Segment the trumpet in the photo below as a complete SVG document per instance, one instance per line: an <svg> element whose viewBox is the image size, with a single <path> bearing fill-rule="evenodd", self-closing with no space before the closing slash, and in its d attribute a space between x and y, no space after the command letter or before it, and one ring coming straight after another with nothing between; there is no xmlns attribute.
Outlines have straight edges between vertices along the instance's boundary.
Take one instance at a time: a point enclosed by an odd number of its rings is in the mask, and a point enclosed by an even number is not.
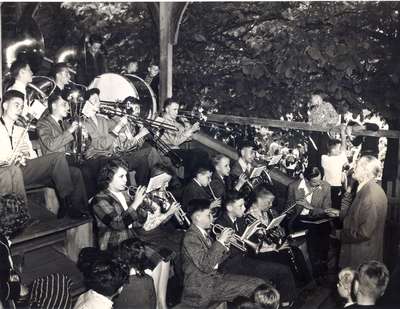
<svg viewBox="0 0 400 309"><path fill-rule="evenodd" d="M242 239L239 235L235 234L234 233L231 239L230 238L229 244L242 251L246 252L247 250L246 245L248 242L248 240L244 239ZM213 234L216 236L219 236L225 228L221 225L217 224L211 224Z"/></svg>
<svg viewBox="0 0 400 309"><path fill-rule="evenodd" d="M149 212L154 213L158 210L157 207L158 206L153 206L153 204L150 199L147 192L146 194L145 192L144 202L146 202L141 205L145 206L141 208ZM138 187L134 186L124 186L127 194L132 200L135 198L136 190L137 192Z"/></svg>
<svg viewBox="0 0 400 309"><path fill-rule="evenodd" d="M190 226L191 223L189 219L184 211L180 206L177 211L174 214L175 217L180 225L183 226L185 225ZM174 203L178 202L177 201L171 192L165 190L166 196L171 199L173 203ZM172 204L172 203L170 204L171 206Z"/></svg>

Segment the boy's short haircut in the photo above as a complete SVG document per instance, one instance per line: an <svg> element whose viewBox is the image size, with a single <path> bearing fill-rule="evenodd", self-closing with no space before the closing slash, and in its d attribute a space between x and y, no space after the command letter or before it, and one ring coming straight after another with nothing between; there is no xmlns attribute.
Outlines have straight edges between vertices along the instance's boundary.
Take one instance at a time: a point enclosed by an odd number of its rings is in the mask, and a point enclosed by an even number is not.
<svg viewBox="0 0 400 309"><path fill-rule="evenodd" d="M378 261L373 260L368 262L361 264L358 269L358 274L356 279L359 285L359 292L364 295L375 298L375 300L382 296L385 291L388 284L389 278L389 272L386 266L382 263Z"/></svg>
<svg viewBox="0 0 400 309"><path fill-rule="evenodd" d="M276 309L280 308L279 307L280 301L280 295L278 291L273 287L265 284L266 285L259 286L254 292L254 299L255 303L260 305L261 308Z"/></svg>

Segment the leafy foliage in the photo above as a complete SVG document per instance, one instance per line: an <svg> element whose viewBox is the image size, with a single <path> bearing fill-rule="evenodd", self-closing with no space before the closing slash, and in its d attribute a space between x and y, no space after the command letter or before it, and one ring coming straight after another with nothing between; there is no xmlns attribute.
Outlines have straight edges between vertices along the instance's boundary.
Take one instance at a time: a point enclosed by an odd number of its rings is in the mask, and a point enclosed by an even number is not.
<svg viewBox="0 0 400 309"><path fill-rule="evenodd" d="M395 2L306 2L265 2L237 3L194 3L188 9L180 33L176 54L174 78L177 95L189 105L202 105L217 108L221 113L278 118L287 113L293 113L296 120L305 119L305 106L313 92L320 90L338 109L347 102L352 111L358 112L363 108L378 111L387 118L395 116L399 109L398 103L400 67L398 59L400 45L398 37L399 23L399 4Z"/></svg>

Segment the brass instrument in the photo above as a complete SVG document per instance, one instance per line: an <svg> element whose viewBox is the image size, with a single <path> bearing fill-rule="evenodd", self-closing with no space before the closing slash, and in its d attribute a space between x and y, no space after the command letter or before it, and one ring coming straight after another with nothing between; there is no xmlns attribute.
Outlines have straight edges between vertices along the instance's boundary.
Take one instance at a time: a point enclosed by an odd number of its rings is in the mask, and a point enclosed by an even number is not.
<svg viewBox="0 0 400 309"><path fill-rule="evenodd" d="M191 223L189 219L186 214L180 206L177 211L177 212L174 213L174 215L178 222L181 226L185 226L185 225L189 227ZM173 203L174 203L178 202L177 201L171 192L165 190L167 197L171 199ZM172 203L170 203L170 207L172 204Z"/></svg>
<svg viewBox="0 0 400 309"><path fill-rule="evenodd" d="M145 193L144 203L142 203L142 209L143 209L149 212L154 213L158 210L156 206L153 206L151 200L148 195L150 193ZM134 186L125 186L126 192L130 199L134 200L136 192L138 187Z"/></svg>
<svg viewBox="0 0 400 309"><path fill-rule="evenodd" d="M247 240L248 239L243 239L238 235L234 233L229 243L229 244L238 249L242 251L246 252L247 250L246 244L252 243ZM212 231L215 236L219 236L225 228L221 225L217 224L211 224Z"/></svg>

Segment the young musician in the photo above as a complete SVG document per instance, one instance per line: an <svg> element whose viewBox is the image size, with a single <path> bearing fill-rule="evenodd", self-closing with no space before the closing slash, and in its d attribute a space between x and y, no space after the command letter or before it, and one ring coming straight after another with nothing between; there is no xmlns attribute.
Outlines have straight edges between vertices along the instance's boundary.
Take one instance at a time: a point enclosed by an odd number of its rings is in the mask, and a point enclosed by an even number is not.
<svg viewBox="0 0 400 309"><path fill-rule="evenodd" d="M199 149L181 149L180 146L186 142L190 141L195 133L199 131L200 127L198 122L192 125L186 122L182 124L178 119L178 114L180 106L177 100L173 98L167 98L164 103L164 109L165 111L162 117L156 118L158 120L176 127L178 131L165 130L160 139L165 142L170 147L173 152L183 159L185 179L189 179L193 174L194 171L197 166L206 164L209 160L209 156L206 152Z"/></svg>
<svg viewBox="0 0 400 309"><path fill-rule="evenodd" d="M102 169L99 176L99 186L101 190L95 197L93 201L93 210L97 225L99 246L101 250L111 249L119 245L124 241L137 238L139 229L145 225L148 219L147 210L141 206L145 197L146 187L141 186L137 188L133 202L127 193L127 166L123 161L117 160L110 160ZM166 309L166 295L170 262L174 256L174 252L166 248L153 243L146 248L146 257L152 261L155 266L161 263L157 272L152 275L155 282L159 308Z"/></svg>
<svg viewBox="0 0 400 309"><path fill-rule="evenodd" d="M69 84L71 79L71 72L69 66L65 63L56 63L52 69L52 76L53 76L56 83L56 90L54 91L58 91L60 94L64 90L65 86Z"/></svg>
<svg viewBox="0 0 400 309"><path fill-rule="evenodd" d="M246 177L242 174L240 175L238 180L235 186L233 187L230 164L230 159L222 154L218 154L212 158L212 163L214 167L214 171L212 175L210 186L213 192L215 197L223 199L228 191L232 189L239 191L246 181Z"/></svg>
<svg viewBox="0 0 400 309"><path fill-rule="evenodd" d="M186 209L191 200L198 199L202 199L209 200L211 204L210 207L212 209L216 207L221 207L221 199L213 196L213 192L209 185L210 185L212 172L210 167L204 166L198 166L194 175L195 175L191 182L187 184L183 191L182 198L182 203Z"/></svg>
<svg viewBox="0 0 400 309"><path fill-rule="evenodd" d="M23 109L21 114L24 118L28 114L29 108L27 98L27 85L32 82L33 73L28 62L23 60L17 60L12 63L10 70L11 76L14 80L14 83L6 90L14 90L18 91L23 94L23 98L24 104Z"/></svg>
<svg viewBox="0 0 400 309"><path fill-rule="evenodd" d="M243 179L245 174L248 178L249 177L251 172L254 167L255 154L254 145L252 142L248 141L244 141L240 143L239 142L238 149L239 159L233 163L232 170L231 168L231 173L235 180L238 180L241 175L243 175L242 177Z"/></svg>
<svg viewBox="0 0 400 309"><path fill-rule="evenodd" d="M327 218L327 210L331 208L331 189L329 184L321 179L321 175L320 171L317 167L309 166L304 172L304 178L290 184L288 190L288 199L287 203L289 207L294 203L296 204L295 213L292 217L289 229L293 229L293 225L297 229L309 229L306 237L309 255L313 268L314 276L319 277L327 270L327 263L329 247L329 242L330 226L329 222L315 223L302 223L301 220L315 220Z"/></svg>
<svg viewBox="0 0 400 309"><path fill-rule="evenodd" d="M60 208L58 216L63 217L67 212L70 217L79 217L86 216L81 207L83 202L86 198L80 186L82 186L82 181L81 176L71 171L63 153L52 153L38 158L34 151L26 129L18 126L15 123L22 113L24 101L24 95L18 91L10 90L4 94L2 106L3 106L4 113L0 121L0 142L2 146L0 152L0 161L8 165L16 165L21 169L23 176L25 185L32 185L36 184L55 185L60 199Z"/></svg>
<svg viewBox="0 0 400 309"><path fill-rule="evenodd" d="M128 164L129 170L136 170L135 178L139 185L145 185L148 181L151 168L160 161L160 157L153 147L145 147L137 150L125 149L120 149L123 151L116 151L116 146L120 146L120 135L125 133L125 138L129 140L129 146L139 146L141 141L129 131L128 120L127 115L118 120L114 119L110 119L105 116L99 114L100 108L99 89L95 88L87 91L84 109L85 118L82 123L85 127L91 139L86 155L86 159L103 158L108 158L118 156L124 159ZM93 169L93 174L96 175L100 166L94 164ZM139 134L143 133L139 131Z"/></svg>
<svg viewBox="0 0 400 309"><path fill-rule="evenodd" d="M184 276L184 287L181 308L207 308L213 305L226 301L230 301L239 296L244 296L249 297L257 287L265 282L261 279L252 277L223 273L219 271L221 265L229 255L229 244L233 233L232 229L226 228L221 232L216 241L212 240L208 232L211 226L212 221L212 217L210 209L210 203L206 200L192 200L189 205L189 212L192 223L184 237L182 248L182 253Z"/></svg>
<svg viewBox="0 0 400 309"><path fill-rule="evenodd" d="M294 278L289 268L285 265L265 260L256 259L241 251L235 248L231 248L231 253L228 259L227 259L222 263L221 267L224 272L242 275L256 276L265 280L266 281L271 280L277 287L282 296L282 306L289 305L296 293L295 290L296 290ZM245 211L245 202L240 193L233 191L228 193L224 201L223 206L224 211L215 223L227 228L231 228L234 232L240 236L244 233L246 225L243 219Z"/></svg>

